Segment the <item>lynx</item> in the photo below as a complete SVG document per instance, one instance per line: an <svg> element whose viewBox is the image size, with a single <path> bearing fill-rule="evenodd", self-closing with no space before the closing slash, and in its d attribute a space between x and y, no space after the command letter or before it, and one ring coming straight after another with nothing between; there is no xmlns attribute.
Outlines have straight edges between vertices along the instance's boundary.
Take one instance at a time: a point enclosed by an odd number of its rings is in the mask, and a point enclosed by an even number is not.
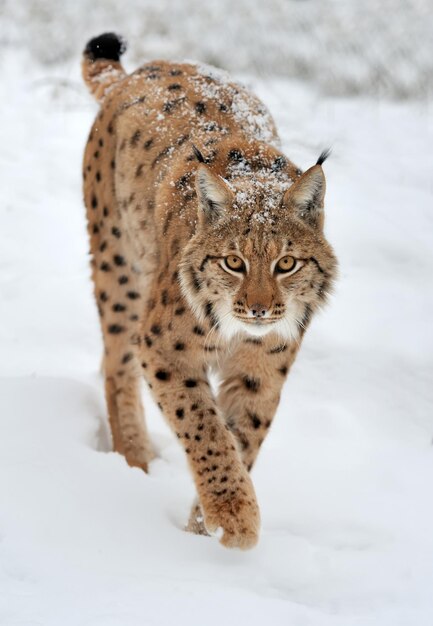
<svg viewBox="0 0 433 626"><path fill-rule="evenodd" d="M337 260L323 233L325 181L322 165L327 155L323 152L316 164L304 173L279 151L279 138L272 118L260 100L218 70L199 64L153 61L127 75L119 60L126 46L119 36L109 33L91 40L85 48L82 65L84 81L101 105L85 148L83 175L92 260L92 276L105 347L103 363L106 399L114 449L124 455L128 464L147 471L154 454L145 425L139 385L142 375L186 454L198 494L187 529L204 534L220 531L222 545L249 549L259 541L260 515L250 473L278 406L281 389L314 313L325 303L336 274ZM208 377L213 371L219 382L212 386Z"/></svg>

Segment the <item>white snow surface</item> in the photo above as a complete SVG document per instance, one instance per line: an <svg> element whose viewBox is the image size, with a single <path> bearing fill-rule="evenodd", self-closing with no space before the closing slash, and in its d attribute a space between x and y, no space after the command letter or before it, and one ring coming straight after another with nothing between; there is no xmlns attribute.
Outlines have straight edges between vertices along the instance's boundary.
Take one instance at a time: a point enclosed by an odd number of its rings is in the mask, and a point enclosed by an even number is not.
<svg viewBox="0 0 433 626"><path fill-rule="evenodd" d="M0 625L17 626L251 625L330 626L430 626L433 622L433 462L432 307L433 231L431 154L433 121L427 104L392 104L378 101L324 98L308 87L283 79L250 81L276 118L287 155L303 169L314 163L322 148L331 144L334 152L324 167L328 183L326 232L341 262L340 280L331 304L312 324L284 390L277 416L252 474L263 516L260 544L250 552L229 551L212 539L182 532L195 493L182 451L147 394L145 399L151 434L159 455L147 476L110 451L99 365L102 345L91 287L81 183L81 154L96 107L79 83L78 64L42 70L17 56L3 55L0 68L3 97L0 133L0 282Z"/></svg>

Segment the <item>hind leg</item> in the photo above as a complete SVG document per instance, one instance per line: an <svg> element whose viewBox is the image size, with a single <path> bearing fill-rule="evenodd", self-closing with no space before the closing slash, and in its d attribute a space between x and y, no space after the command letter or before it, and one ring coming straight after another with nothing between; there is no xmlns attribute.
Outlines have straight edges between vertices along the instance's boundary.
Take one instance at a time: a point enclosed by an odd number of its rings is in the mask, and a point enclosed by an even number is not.
<svg viewBox="0 0 433 626"><path fill-rule="evenodd" d="M87 210L88 228L92 258L92 276L105 347L103 363L106 398L114 450L124 455L129 464L146 470L153 455L145 424L140 393L141 366L137 356L140 319L143 313L145 291L136 258L136 253L129 236L129 232L117 198L114 177L116 170L116 142L114 105L107 102L98 115L89 137L84 160L84 197Z"/></svg>
<svg viewBox="0 0 433 626"><path fill-rule="evenodd" d="M129 274L128 291L124 292L115 272L105 272L95 271L94 275L95 289L103 334L105 350L103 369L105 380L105 393L114 450L124 455L129 465L139 467L147 471L149 462L154 456L145 423L140 391L141 369L137 351L139 312L140 308L136 280Z"/></svg>
<svg viewBox="0 0 433 626"><path fill-rule="evenodd" d="M115 374L111 376L106 374L105 383L105 391L114 450L123 455L130 466L138 467L147 472L149 463L154 456L145 423L140 394L139 379L132 375L125 375L119 376Z"/></svg>
<svg viewBox="0 0 433 626"><path fill-rule="evenodd" d="M114 450L124 455L129 465L139 467L147 471L149 462L154 456L145 424L140 391L141 368L138 356L139 324L142 305L141 291L137 274L132 269L132 263L127 257L128 246L121 247L119 242L109 245L104 237L106 231L112 228L106 218L107 225L100 223L99 234L99 242L92 238L93 266L92 276L104 343L104 356L102 366L105 379L105 392Z"/></svg>

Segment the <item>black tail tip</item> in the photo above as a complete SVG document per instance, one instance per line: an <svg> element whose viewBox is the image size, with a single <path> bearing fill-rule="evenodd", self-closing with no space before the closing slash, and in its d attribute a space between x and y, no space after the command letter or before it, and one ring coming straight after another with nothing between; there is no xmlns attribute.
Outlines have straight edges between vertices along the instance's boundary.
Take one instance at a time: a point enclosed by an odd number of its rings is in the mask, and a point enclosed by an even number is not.
<svg viewBox="0 0 433 626"><path fill-rule="evenodd" d="M316 164L318 165L322 165L326 159L330 156L331 152L331 148L329 148L322 151L318 159Z"/></svg>
<svg viewBox="0 0 433 626"><path fill-rule="evenodd" d="M114 33L105 33L90 40L87 44L84 50L84 55L91 60L102 59L117 61L119 61L121 56L127 49L127 43L122 37Z"/></svg>

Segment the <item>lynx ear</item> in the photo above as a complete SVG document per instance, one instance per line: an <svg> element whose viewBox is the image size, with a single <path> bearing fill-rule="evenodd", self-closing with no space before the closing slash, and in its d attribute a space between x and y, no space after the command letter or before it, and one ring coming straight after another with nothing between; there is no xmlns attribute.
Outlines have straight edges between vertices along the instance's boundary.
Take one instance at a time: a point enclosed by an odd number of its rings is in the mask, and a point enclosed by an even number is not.
<svg viewBox="0 0 433 626"><path fill-rule="evenodd" d="M326 188L326 182L323 170L320 163L318 163L306 171L286 192L284 198L284 205L313 227L322 227L324 218L324 199Z"/></svg>
<svg viewBox="0 0 433 626"><path fill-rule="evenodd" d="M201 214L206 222L212 223L223 217L230 203L233 199L233 195L231 191L220 176L213 174L205 165L199 165L196 174L196 187L201 210Z"/></svg>

